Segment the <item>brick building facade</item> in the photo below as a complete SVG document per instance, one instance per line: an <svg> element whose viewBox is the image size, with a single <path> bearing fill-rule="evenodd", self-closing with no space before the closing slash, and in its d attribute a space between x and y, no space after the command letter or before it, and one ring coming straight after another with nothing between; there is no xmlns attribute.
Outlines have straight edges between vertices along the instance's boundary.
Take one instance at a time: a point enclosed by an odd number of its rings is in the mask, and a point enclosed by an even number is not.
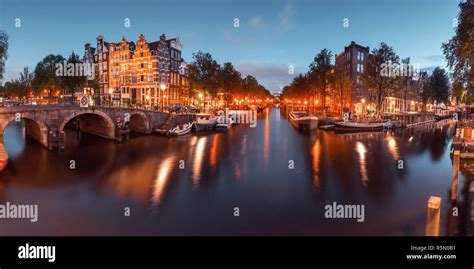
<svg viewBox="0 0 474 269"><path fill-rule="evenodd" d="M182 44L178 38L168 39L163 33L158 41L148 42L144 35L140 35L136 43L127 41L125 37L118 43L106 43L103 36L97 36L97 47L93 48L87 43L84 61L90 61L90 55L93 50L93 59L99 79L100 88L98 93L102 102L110 101L116 104L135 104L149 107L166 106L173 104L189 104L189 89L187 65L181 57Z"/></svg>

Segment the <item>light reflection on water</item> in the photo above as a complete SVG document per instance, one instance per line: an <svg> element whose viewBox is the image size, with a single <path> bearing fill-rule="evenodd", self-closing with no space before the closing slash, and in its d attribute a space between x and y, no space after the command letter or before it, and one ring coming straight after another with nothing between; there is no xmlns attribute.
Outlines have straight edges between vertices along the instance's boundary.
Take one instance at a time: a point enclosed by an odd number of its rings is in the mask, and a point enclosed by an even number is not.
<svg viewBox="0 0 474 269"><path fill-rule="evenodd" d="M176 235L423 235L426 217L426 201L433 194L448 202L447 194L451 186L451 162L448 151L454 127L445 122L434 128L427 127L392 133L337 134L320 131L310 134L304 134L297 131L280 115L278 109L270 109L259 115L256 129L243 125L235 126L225 133L195 134L174 138L151 136L136 136L126 143L115 143L83 134L79 140L74 132L69 133L65 152L50 152L29 139L24 140L23 125L14 123L6 129L4 139L11 161L6 171L0 175L0 202L11 201L40 204L40 221L36 226L25 223L0 223L0 234L43 235L71 234ZM366 205L366 222L360 223L324 219L323 207L332 202ZM448 216L441 215L440 234L456 233L447 228ZM132 207L132 214L127 219L123 217L123 207ZM242 217L236 219L232 213L235 206L239 207ZM77 170L68 169L68 160L76 160ZM459 189L465 190L465 178L460 174ZM396 160L404 160L405 169L399 171ZM288 160L293 160L296 168L288 169ZM448 210L448 203L443 203L443 210ZM460 199L468 198L463 190ZM180 169L181 160L185 169Z"/></svg>

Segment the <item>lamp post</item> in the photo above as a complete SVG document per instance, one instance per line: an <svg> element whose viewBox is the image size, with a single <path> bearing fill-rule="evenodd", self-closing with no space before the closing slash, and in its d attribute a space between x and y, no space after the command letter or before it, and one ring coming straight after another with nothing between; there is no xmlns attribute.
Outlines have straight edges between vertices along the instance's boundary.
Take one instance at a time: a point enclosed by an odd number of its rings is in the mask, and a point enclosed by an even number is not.
<svg viewBox="0 0 474 269"><path fill-rule="evenodd" d="M161 104L162 108L162 111L164 111L164 91L166 90L166 86L163 82L160 86L160 88L162 92L161 97L162 95L162 100Z"/></svg>
<svg viewBox="0 0 474 269"><path fill-rule="evenodd" d="M149 102L150 100L150 95L147 94L146 97L146 102ZM150 106L151 108L151 104L150 102ZM147 105L146 103L145 105Z"/></svg>
<svg viewBox="0 0 474 269"><path fill-rule="evenodd" d="M112 88L109 88L108 92L109 94L109 107L113 106L112 105L112 95L114 91Z"/></svg>
<svg viewBox="0 0 474 269"><path fill-rule="evenodd" d="M364 116L365 108L365 104L366 100L363 98L361 99L362 107L362 113Z"/></svg>
<svg viewBox="0 0 474 269"><path fill-rule="evenodd" d="M198 96L201 100L201 102L203 102L203 107L204 111L205 109L205 102L204 104L203 99L203 94L201 93L199 93Z"/></svg>

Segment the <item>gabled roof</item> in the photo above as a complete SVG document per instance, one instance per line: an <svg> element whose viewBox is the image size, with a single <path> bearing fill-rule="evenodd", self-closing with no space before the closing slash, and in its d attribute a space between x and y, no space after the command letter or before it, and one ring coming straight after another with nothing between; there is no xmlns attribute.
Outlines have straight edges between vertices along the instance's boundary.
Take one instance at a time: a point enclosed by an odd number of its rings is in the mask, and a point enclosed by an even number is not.
<svg viewBox="0 0 474 269"><path fill-rule="evenodd" d="M156 41L148 43L149 49L152 50L158 50L159 46L159 42L161 41Z"/></svg>

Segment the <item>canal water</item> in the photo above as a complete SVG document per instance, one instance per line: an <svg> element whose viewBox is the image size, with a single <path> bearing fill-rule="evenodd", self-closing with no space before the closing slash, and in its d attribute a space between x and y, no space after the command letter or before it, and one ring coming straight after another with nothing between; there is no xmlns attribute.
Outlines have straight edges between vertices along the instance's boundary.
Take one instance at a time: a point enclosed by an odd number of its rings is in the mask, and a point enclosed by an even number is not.
<svg viewBox="0 0 474 269"><path fill-rule="evenodd" d="M451 187L452 167L449 151L454 128L452 122L396 133L382 133L336 134L319 130L311 134L299 133L275 108L266 110L260 114L255 129L245 125L234 126L228 133L194 134L176 138L135 135L128 143L116 143L89 135L67 132L66 151L49 151L25 136L23 123L11 123L5 131L4 142L11 160L6 170L0 174L0 204L37 204L39 208L38 223L17 219L0 219L0 235L425 235L427 201L431 195L442 197L439 235L462 234L457 228L463 220L451 217L449 195ZM325 218L325 206L335 203L343 205L364 205L365 220ZM460 201L464 201L465 179L461 173L459 184ZM70 169L71 160L75 161L75 170Z"/></svg>

